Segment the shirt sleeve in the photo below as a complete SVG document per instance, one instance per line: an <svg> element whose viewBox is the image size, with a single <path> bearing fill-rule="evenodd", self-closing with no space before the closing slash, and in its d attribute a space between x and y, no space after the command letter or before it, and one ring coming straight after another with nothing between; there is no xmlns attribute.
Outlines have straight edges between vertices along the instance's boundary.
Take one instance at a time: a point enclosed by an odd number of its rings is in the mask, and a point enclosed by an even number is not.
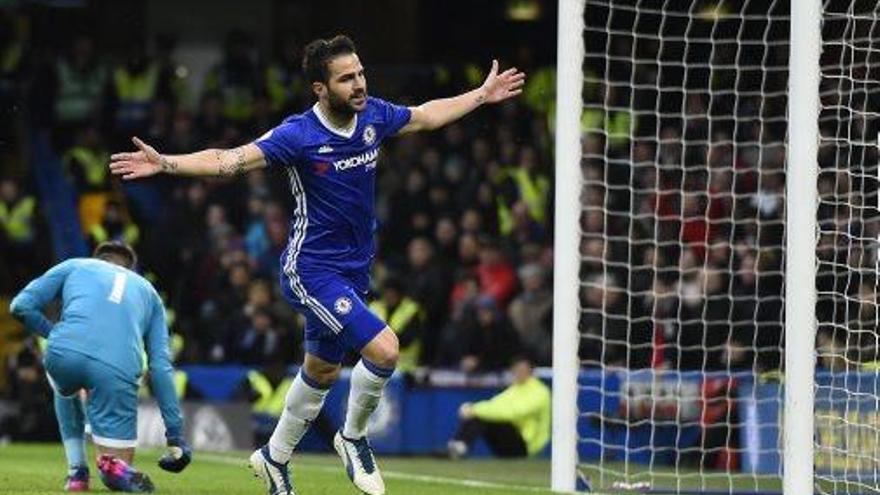
<svg viewBox="0 0 880 495"><path fill-rule="evenodd" d="M154 293L153 310L145 338L149 364L151 387L157 401L166 429L166 439L181 438L183 421L173 382L173 368L171 364L169 345L168 332L164 307L158 295Z"/></svg>
<svg viewBox="0 0 880 495"><path fill-rule="evenodd" d="M411 116L411 110L407 107L394 104L378 98L372 98L376 103L380 117L383 123L383 137L393 135L410 122Z"/></svg>
<svg viewBox="0 0 880 495"><path fill-rule="evenodd" d="M285 167L294 166L300 159L302 155L300 141L296 132L295 126L289 123L284 123L272 129L256 140L255 145L262 151L267 162L270 167Z"/></svg>
<svg viewBox="0 0 880 495"><path fill-rule="evenodd" d="M48 270L45 274L29 283L12 301L10 305L10 313L24 324L27 329L38 334L43 337L48 337L53 325L43 314L43 310L46 305L58 297L68 276L74 268L73 260L68 260Z"/></svg>

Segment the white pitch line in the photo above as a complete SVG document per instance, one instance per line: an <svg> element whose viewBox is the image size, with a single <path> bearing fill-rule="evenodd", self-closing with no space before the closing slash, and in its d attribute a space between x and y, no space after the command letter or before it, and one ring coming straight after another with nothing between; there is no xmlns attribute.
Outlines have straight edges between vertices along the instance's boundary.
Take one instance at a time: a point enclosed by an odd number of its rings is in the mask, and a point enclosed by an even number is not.
<svg viewBox="0 0 880 495"><path fill-rule="evenodd" d="M531 493L547 493L550 488L527 487L482 481L434 476L422 475L391 471L382 471L383 477L405 481L411 481L436 484L448 484L473 488L482 488ZM195 460L205 460L229 465L246 466L248 462L243 459L213 454L198 453ZM340 472L341 468L306 463L298 465L302 468L324 472Z"/></svg>

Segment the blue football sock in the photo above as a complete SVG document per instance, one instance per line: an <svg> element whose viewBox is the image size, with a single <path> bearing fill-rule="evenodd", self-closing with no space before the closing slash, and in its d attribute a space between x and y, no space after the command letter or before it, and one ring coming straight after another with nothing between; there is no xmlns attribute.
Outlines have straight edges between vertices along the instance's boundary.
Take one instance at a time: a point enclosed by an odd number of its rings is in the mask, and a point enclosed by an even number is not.
<svg viewBox="0 0 880 495"><path fill-rule="evenodd" d="M85 416L82 402L78 396L66 398L56 393L54 400L56 415L69 467L87 466L84 429L85 431Z"/></svg>

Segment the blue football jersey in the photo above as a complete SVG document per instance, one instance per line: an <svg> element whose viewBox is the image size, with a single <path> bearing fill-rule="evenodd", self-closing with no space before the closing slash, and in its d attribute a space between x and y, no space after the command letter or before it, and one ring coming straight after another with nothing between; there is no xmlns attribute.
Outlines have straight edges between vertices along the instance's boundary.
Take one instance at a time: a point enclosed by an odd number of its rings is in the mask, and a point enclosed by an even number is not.
<svg viewBox="0 0 880 495"><path fill-rule="evenodd" d="M375 213L375 186L376 168L381 142L398 131L410 121L411 113L408 108L392 104L377 98L369 97L364 110L358 113L349 129L337 129L322 114L317 104L304 113L288 117L279 125L257 140L255 144L262 150L269 165L273 167L283 167L288 175L294 203L288 248L281 262L283 271L331 271L344 274L366 272L375 254L374 234L377 224Z"/></svg>
<svg viewBox="0 0 880 495"><path fill-rule="evenodd" d="M135 386L143 372L142 353L147 352L153 388L170 436L180 436L182 420L174 388L165 310L159 295L148 281L136 273L117 265L97 259L76 258L62 262L28 284L11 302L10 311L32 331L47 338L49 351L72 352L102 362L115 372L114 377ZM45 317L43 310L49 303L59 298L62 304L60 319L54 324Z"/></svg>

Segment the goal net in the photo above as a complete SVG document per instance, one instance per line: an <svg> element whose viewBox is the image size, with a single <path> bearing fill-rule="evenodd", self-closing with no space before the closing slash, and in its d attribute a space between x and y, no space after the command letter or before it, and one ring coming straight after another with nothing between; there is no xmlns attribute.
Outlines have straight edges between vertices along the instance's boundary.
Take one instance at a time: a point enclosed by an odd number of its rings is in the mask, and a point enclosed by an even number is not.
<svg viewBox="0 0 880 495"><path fill-rule="evenodd" d="M880 494L880 346L878 342L878 113L880 109L880 7L870 2L822 0L819 67L812 75L793 72L791 31L811 27L792 23L792 0L579 0L584 8L581 100L578 271L577 471L580 484L600 493L653 490L657 493L782 493L784 465L804 466L816 493ZM797 143L819 142L811 160L791 161L812 147L793 148L795 127L789 117L813 100L789 97L794 78L818 85L818 131ZM795 419L808 430L785 429L786 387L795 371L810 381ZM794 261L786 239L814 239ZM792 365L789 342L806 342L809 351ZM787 288L795 274L811 274L815 270L815 282ZM807 449L788 448L786 436L806 441ZM796 237L793 224L810 226ZM800 189L787 182L798 177Z"/></svg>
<svg viewBox="0 0 880 495"><path fill-rule="evenodd" d="M825 1L823 8L818 161L817 272L818 370L815 388L815 465L818 493L880 493L880 357L878 309L878 245L880 238L878 219L878 142L880 102L880 9L876 1Z"/></svg>

